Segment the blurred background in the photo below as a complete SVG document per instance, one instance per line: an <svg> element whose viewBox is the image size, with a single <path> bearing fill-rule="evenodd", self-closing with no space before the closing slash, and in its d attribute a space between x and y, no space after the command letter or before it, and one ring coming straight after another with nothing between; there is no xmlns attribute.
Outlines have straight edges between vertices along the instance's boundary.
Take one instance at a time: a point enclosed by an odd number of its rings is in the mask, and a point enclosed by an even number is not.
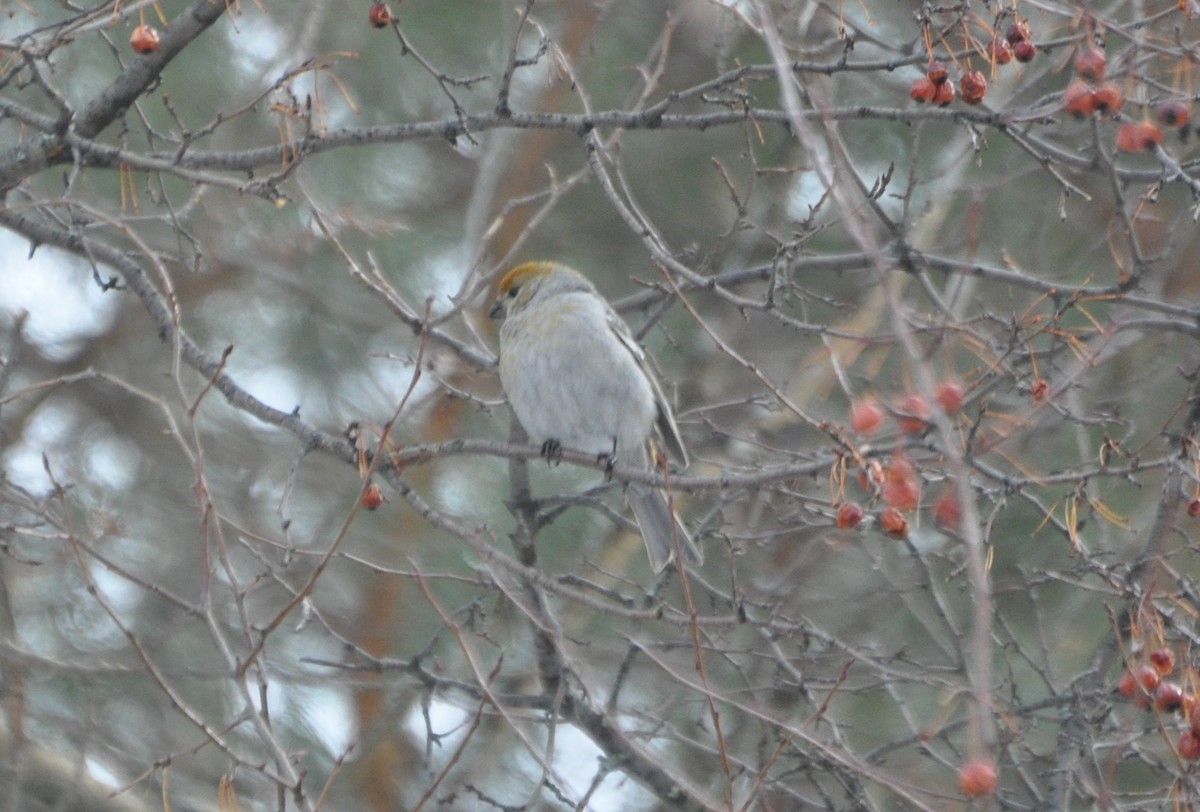
<svg viewBox="0 0 1200 812"><path fill-rule="evenodd" d="M683 0L160 3L0 3L0 696L0 810L790 809L1185 808L1198 797L1190 753L1199 507L1194 407L1197 370L1196 125L1163 122L1166 103L1191 111L1197 28L1188 4L914 4ZM498 326L485 315L500 272L532 258L562 261L589 275L646 344L676 411L693 464L669 477L675 503L707 555L703 568L654 576L616 481L579 456L551 468L518 441L494 370ZM987 79L983 103L920 104L909 94L934 61ZM1070 113L1061 94L1073 81L1116 88L1121 111ZM1123 695L1115 687L1164 650L1176 661ZM1078 53L1094 46L1107 57L1104 75L1079 76ZM1032 43L1030 61L1003 62L995 42ZM1156 699L1159 683L1177 686L1179 702Z"/></svg>

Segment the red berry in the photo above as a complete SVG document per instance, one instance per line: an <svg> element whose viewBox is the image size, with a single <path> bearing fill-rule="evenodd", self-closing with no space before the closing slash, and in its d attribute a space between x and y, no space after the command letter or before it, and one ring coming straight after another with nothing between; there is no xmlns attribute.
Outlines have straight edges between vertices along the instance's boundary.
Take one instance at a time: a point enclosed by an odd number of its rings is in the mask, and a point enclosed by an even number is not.
<svg viewBox="0 0 1200 812"><path fill-rule="evenodd" d="M1096 110L1103 113L1108 112L1116 112L1120 110L1123 105L1123 95L1120 89L1116 84L1110 83L1106 83L1097 88L1094 93L1094 105Z"/></svg>
<svg viewBox="0 0 1200 812"><path fill-rule="evenodd" d="M995 766L990 760L980 759L972 759L961 766L958 775L958 782L960 790L968 797L979 797L989 795L995 792L997 785L997 774Z"/></svg>
<svg viewBox="0 0 1200 812"><path fill-rule="evenodd" d="M1078 118L1086 118L1096 111L1096 92L1093 86L1081 80L1075 80L1068 85L1063 96L1064 109L1072 115Z"/></svg>
<svg viewBox="0 0 1200 812"><path fill-rule="evenodd" d="M1035 403L1043 400L1048 392L1048 384L1044 378L1036 377L1031 381L1030 388L1030 393L1031 397Z"/></svg>
<svg viewBox="0 0 1200 812"><path fill-rule="evenodd" d="M856 433L866 436L874 434L881 427L884 417L884 412L874 398L869 397L855 403L851 410L850 421L850 426Z"/></svg>
<svg viewBox="0 0 1200 812"><path fill-rule="evenodd" d="M917 393L908 393L896 403L894 407L897 414L897 422L900 429L906 433L916 433L921 431L925 428L929 415L929 407L924 397Z"/></svg>
<svg viewBox="0 0 1200 812"><path fill-rule="evenodd" d="M935 397L942 409L948 414L952 414L958 411L964 399L964 391L962 385L952 380L942 380L935 387Z"/></svg>
<svg viewBox="0 0 1200 812"><path fill-rule="evenodd" d="M1182 127L1186 125L1190 117L1190 113L1188 107L1181 101L1173 100L1175 101L1166 101L1160 104L1156 110L1158 119L1164 126L1173 127Z"/></svg>
<svg viewBox="0 0 1200 812"><path fill-rule="evenodd" d="M929 415L929 407L924 397L917 393L908 393L895 404L896 417L899 428L906 433L916 433L921 431L925 428Z"/></svg>
<svg viewBox="0 0 1200 812"><path fill-rule="evenodd" d="M1187 512L1190 517L1194 518L1200 515L1200 495L1198 495L1189 500L1187 507Z"/></svg>
<svg viewBox="0 0 1200 812"><path fill-rule="evenodd" d="M1014 57L1014 53L1013 46L1005 39L996 36L987 44L987 55L998 65L1008 64Z"/></svg>
<svg viewBox="0 0 1200 812"><path fill-rule="evenodd" d="M134 51L139 54L150 54L156 52L159 48L160 37L158 32L154 27L142 24L136 27L131 34L130 40L130 44Z"/></svg>
<svg viewBox="0 0 1200 812"><path fill-rule="evenodd" d="M853 502L843 502L839 507L836 513L835 522L837 527L841 529L852 529L858 527L863 518L863 512L861 507L857 504Z"/></svg>
<svg viewBox="0 0 1200 812"><path fill-rule="evenodd" d="M1177 748L1179 756L1183 759L1188 760L1192 760L1200 758L1200 737L1193 728L1181 732L1178 742Z"/></svg>
<svg viewBox="0 0 1200 812"><path fill-rule="evenodd" d="M898 539L906 538L908 534L908 524L907 520L901 511L894 507L887 507L878 515L880 526L888 535Z"/></svg>
<svg viewBox="0 0 1200 812"><path fill-rule="evenodd" d="M949 77L948 70L945 64L939 61L931 61L927 69L926 75L935 85L939 85L947 81Z"/></svg>
<svg viewBox="0 0 1200 812"><path fill-rule="evenodd" d="M1148 658L1151 665L1160 676L1165 676L1169 674L1173 671L1175 664L1175 655L1173 650L1167 647L1163 647L1152 651Z"/></svg>
<svg viewBox="0 0 1200 812"><path fill-rule="evenodd" d="M1097 82L1104 81L1107 57L1104 51L1095 45L1085 43L1078 48L1075 55L1074 65L1077 76L1088 81Z"/></svg>
<svg viewBox="0 0 1200 812"><path fill-rule="evenodd" d="M948 530L957 530L960 524L961 512L956 494L951 490L945 490L934 503L933 512L934 518L940 526Z"/></svg>
<svg viewBox="0 0 1200 812"><path fill-rule="evenodd" d="M1135 705L1139 707L1145 707L1149 706L1148 694L1154 694L1160 683L1160 677L1157 671L1151 666L1147 664L1141 664L1125 672L1118 683L1117 690L1121 695L1132 699Z"/></svg>
<svg viewBox="0 0 1200 812"><path fill-rule="evenodd" d="M1154 693L1154 705L1160 712L1173 712L1183 705L1184 693L1181 686L1173 682L1164 681L1160 683Z"/></svg>
<svg viewBox="0 0 1200 812"><path fill-rule="evenodd" d="M898 452L892 458L885 472L885 477L882 489L882 498L887 505L902 510L915 510L919 503L919 485L916 469L908 459Z"/></svg>
<svg viewBox="0 0 1200 812"><path fill-rule="evenodd" d="M926 76L923 75L914 80L910 88L910 97L915 100L922 103L933 101L936 94L936 87L932 81Z"/></svg>
<svg viewBox="0 0 1200 812"><path fill-rule="evenodd" d="M983 100L987 89L987 80L981 71L976 70L964 73L960 80L959 84L963 101L967 104L972 105L980 104Z"/></svg>
<svg viewBox="0 0 1200 812"><path fill-rule="evenodd" d="M368 16L370 24L374 27L379 28L384 28L391 24L393 17L389 7L386 2L376 2L370 7Z"/></svg>
<svg viewBox="0 0 1200 812"><path fill-rule="evenodd" d="M1161 128L1153 122L1144 119L1139 126L1139 136L1141 139L1143 147L1146 151L1152 151L1155 146L1160 146L1163 142L1163 134Z"/></svg>
<svg viewBox="0 0 1200 812"><path fill-rule="evenodd" d="M956 89L955 84L952 80L948 80L936 85L936 92L933 100L936 105L941 106L947 106L954 101L956 94Z"/></svg>
<svg viewBox="0 0 1200 812"><path fill-rule="evenodd" d="M1006 34L1006 39L1010 44L1014 46L1020 42L1030 41L1031 33L1027 20L1017 20L1008 27Z"/></svg>
<svg viewBox="0 0 1200 812"><path fill-rule="evenodd" d="M1036 46L1029 40L1023 40L1013 45L1014 55L1015 59L1019 62L1026 63L1030 62L1036 56L1037 50Z"/></svg>
<svg viewBox="0 0 1200 812"><path fill-rule="evenodd" d="M1161 145L1163 141L1162 129L1152 122L1144 120L1139 122L1122 122L1118 127L1116 138L1116 148L1121 151L1135 152L1140 151L1152 151L1156 145Z"/></svg>
<svg viewBox="0 0 1200 812"><path fill-rule="evenodd" d="M361 504L368 510L375 510L383 504L384 500L382 491L378 484L371 482L366 485L361 494Z"/></svg>

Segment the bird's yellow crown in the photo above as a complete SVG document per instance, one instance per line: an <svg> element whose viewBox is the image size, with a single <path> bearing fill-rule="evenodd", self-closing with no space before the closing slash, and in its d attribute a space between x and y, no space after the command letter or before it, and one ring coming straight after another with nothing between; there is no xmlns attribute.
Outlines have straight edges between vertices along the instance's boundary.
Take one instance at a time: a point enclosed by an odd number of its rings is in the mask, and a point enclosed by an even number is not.
<svg viewBox="0 0 1200 812"><path fill-rule="evenodd" d="M533 261L520 264L509 270L501 279L498 286L500 294L506 294L515 287L519 287L528 279L535 278L548 273L555 267L555 263L547 261Z"/></svg>

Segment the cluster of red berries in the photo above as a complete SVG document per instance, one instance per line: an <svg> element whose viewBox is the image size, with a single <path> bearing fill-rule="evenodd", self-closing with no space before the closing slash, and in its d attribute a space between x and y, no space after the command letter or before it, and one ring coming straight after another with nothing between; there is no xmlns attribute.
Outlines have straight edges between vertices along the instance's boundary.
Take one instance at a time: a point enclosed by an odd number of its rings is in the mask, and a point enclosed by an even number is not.
<svg viewBox="0 0 1200 812"><path fill-rule="evenodd" d="M1014 59L1020 63L1029 63L1037 54L1037 47L1032 41L1031 32L1028 22L1023 19L1016 19L1008 28L1003 39L996 33L987 47L988 55L998 65L1006 64Z"/></svg>
<svg viewBox="0 0 1200 812"><path fill-rule="evenodd" d="M1118 112L1123 105L1123 95L1119 85L1105 80L1107 58L1103 49L1091 43L1084 43L1077 48L1074 59L1075 77L1064 92L1063 103L1067 112L1078 118L1086 118L1094 113L1111 114Z"/></svg>
<svg viewBox="0 0 1200 812"><path fill-rule="evenodd" d="M936 60L930 62L925 74L914 81L910 88L910 97L921 103L930 102L939 106L947 106L961 93L962 100L967 104L976 105L982 102L987 91L987 81L983 73L977 70L966 71L960 79L957 88L954 81L949 78L949 72L945 64Z"/></svg>
<svg viewBox="0 0 1200 812"><path fill-rule="evenodd" d="M1117 692L1122 696L1131 700L1136 707L1149 708L1152 704L1160 713L1172 713L1179 712L1188 726L1181 734L1176 745L1179 757L1190 760L1200 758L1200 703L1195 695L1184 690L1180 684L1168 679L1175 667L1175 655L1173 649L1162 647L1152 651L1145 662L1131 667L1123 673L1117 684Z"/></svg>
<svg viewBox="0 0 1200 812"><path fill-rule="evenodd" d="M983 72L976 70L968 70L963 73L957 84L949 78L949 73L944 63L933 59L931 54L931 60L925 74L913 81L910 87L910 97L921 103L929 102L941 106L949 105L959 95L966 104L977 105L983 101L987 90L987 80ZM994 32L985 49L988 59L996 65L1004 65L1014 60L1024 63L1031 61L1037 54L1037 47L1032 41L1028 21L1018 18L1008 28L1002 37L998 31Z"/></svg>
<svg viewBox="0 0 1200 812"><path fill-rule="evenodd" d="M1074 59L1075 77L1065 90L1063 96L1064 110L1078 118L1085 118L1097 113L1103 115L1115 114L1121 110L1124 99L1120 86L1113 82L1105 80L1107 58L1103 49L1090 42L1085 42L1077 48ZM1186 135L1190 112L1187 104L1179 100L1167 100L1158 104L1156 110L1157 123L1146 117L1139 121L1122 121L1118 126L1116 137L1116 148L1121 151L1149 151L1163 143L1163 127L1179 128L1182 135Z"/></svg>
<svg viewBox="0 0 1200 812"><path fill-rule="evenodd" d="M1123 121L1118 126L1115 143L1118 150L1129 152L1151 151L1163 143L1163 134L1161 128L1155 123L1146 118L1140 121Z"/></svg>
<svg viewBox="0 0 1200 812"><path fill-rule="evenodd" d="M1163 143L1163 134L1162 127L1174 128L1178 130L1181 137L1186 137L1188 133L1187 125L1190 118L1189 106L1181 100L1174 99L1161 102L1155 107L1157 122L1144 118L1140 121L1126 121L1119 124L1116 139L1117 150L1128 151L1149 151Z"/></svg>
<svg viewBox="0 0 1200 812"><path fill-rule="evenodd" d="M897 450L885 464L879 460L871 460L859 474L859 484L885 505L877 517L880 528L891 537L903 539L908 536L908 521L905 514L918 509L920 502L920 479L916 468L902 451ZM927 427L931 407L920 393L908 392L890 406L898 430L907 434L919 433ZM855 402L851 408L850 425L854 432L863 436L871 436L880 430L885 420L885 411L876 398L868 396ZM953 489L947 488L934 503L932 511L936 522L948 529L957 529L961 514L958 501ZM961 408L965 395L962 385L955 380L943 380L935 387L935 398L946 414L954 414ZM840 529L856 529L864 517L863 508L851 500L839 504L834 521Z"/></svg>
<svg viewBox="0 0 1200 812"><path fill-rule="evenodd" d="M922 394L915 392L908 392L893 402L891 408L897 427L901 432L909 434L919 433L926 428L930 415L930 405ZM883 426L885 415L884 409L873 396L867 396L853 403L849 422L853 431L865 437L873 435ZM934 397L945 413L954 414L960 409L965 397L965 390L957 380L947 379L936 383Z"/></svg>

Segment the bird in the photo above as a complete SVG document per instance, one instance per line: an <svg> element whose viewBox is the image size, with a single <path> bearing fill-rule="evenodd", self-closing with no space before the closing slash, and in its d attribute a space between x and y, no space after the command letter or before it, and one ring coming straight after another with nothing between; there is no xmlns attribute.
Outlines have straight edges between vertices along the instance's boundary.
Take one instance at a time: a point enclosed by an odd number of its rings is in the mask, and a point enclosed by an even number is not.
<svg viewBox="0 0 1200 812"><path fill-rule="evenodd" d="M502 277L489 316L504 319L499 332L499 377L510 406L531 441L540 445L548 460L565 448L594 453L612 466L616 460L633 469L652 471L660 448L682 468L689 460L671 409L629 327L584 274L558 262L536 261L516 265ZM688 564L701 565L703 556L660 488L633 481L626 486L625 495L646 546L651 567L659 574L673 558L677 542Z"/></svg>

